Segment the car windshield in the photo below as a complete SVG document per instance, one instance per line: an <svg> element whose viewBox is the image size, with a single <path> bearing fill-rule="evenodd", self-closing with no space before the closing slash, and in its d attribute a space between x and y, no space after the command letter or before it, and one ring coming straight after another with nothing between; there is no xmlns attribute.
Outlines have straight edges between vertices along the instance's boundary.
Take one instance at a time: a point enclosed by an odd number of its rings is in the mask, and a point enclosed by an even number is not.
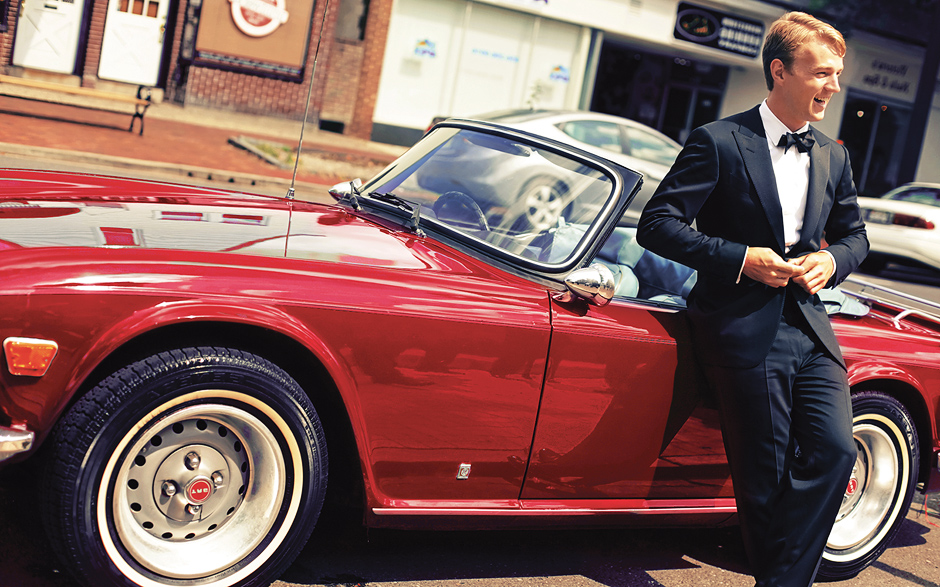
<svg viewBox="0 0 940 587"><path fill-rule="evenodd" d="M903 187L891 191L884 195L883 199L909 202L923 204L938 207L940 207L940 188L924 187Z"/></svg>
<svg viewBox="0 0 940 587"><path fill-rule="evenodd" d="M548 265L563 265L585 244L594 226L606 208L613 205L614 181L606 173L584 161L535 145L499 135L472 130L443 127L435 130L367 187L367 191L388 201L388 194L420 206L421 222L437 222L477 242L526 259Z"/></svg>

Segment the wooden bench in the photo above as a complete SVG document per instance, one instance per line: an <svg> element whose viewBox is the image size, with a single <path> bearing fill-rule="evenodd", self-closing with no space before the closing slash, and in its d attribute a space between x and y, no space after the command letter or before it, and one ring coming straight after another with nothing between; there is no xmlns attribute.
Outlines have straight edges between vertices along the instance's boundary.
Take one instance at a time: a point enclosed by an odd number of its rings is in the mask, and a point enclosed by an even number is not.
<svg viewBox="0 0 940 587"><path fill-rule="evenodd" d="M60 103L83 108L128 113L126 106L122 109L122 105L133 105L134 110L128 131L133 132L136 120L140 120L139 134L143 135L144 125L144 114L152 102L151 97L151 89L145 86L138 86L136 97L129 95L83 87L77 87L6 75L0 75L0 93L21 98L56 103ZM42 95L16 94L8 93L3 86L16 86L46 91ZM55 93L77 96L90 99L81 103L60 101L56 98Z"/></svg>

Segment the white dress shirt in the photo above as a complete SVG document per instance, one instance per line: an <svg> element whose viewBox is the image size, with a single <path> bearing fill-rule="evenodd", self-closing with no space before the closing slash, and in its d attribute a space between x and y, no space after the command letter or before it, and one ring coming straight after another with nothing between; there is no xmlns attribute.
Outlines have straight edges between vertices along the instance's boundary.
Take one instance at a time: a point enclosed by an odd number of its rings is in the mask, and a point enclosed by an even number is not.
<svg viewBox="0 0 940 587"><path fill-rule="evenodd" d="M764 99L759 108L766 135L783 216L783 222L786 253L799 241L805 212L809 182L810 157L808 152L800 152L795 146L784 151L784 147L776 146L781 136L791 132L771 111ZM802 133L809 129L808 121L803 127L793 132Z"/></svg>
<svg viewBox="0 0 940 587"><path fill-rule="evenodd" d="M810 156L808 152L801 152L795 147L786 150L778 144L780 137L790 132L802 133L809 130L809 122L796 131L791 131L770 110L765 99L759 106L759 112L763 123L782 212L785 244L784 253L788 252L799 241L804 219L809 183ZM746 252L737 281L740 281L746 259ZM823 250L831 259L835 269L835 258L827 251Z"/></svg>

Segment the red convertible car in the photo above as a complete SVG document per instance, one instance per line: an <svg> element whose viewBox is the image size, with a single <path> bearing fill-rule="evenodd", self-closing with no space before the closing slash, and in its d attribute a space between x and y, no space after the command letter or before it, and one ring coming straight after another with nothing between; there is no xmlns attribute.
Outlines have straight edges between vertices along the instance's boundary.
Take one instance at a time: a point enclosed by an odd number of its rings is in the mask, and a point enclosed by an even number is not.
<svg viewBox="0 0 940 587"><path fill-rule="evenodd" d="M5 465L32 458L42 461L41 513L50 541L70 571L86 585L225 586L268 585L292 562L314 528L322 509L354 502L367 526L405 528L503 527L536 524L717 526L734 522L735 508L714 400L701 384L684 315L685 299L696 273L642 250L619 220L643 178L600 157L517 131L468 120L442 123L374 179L335 187L335 205L88 175L0 170L0 460ZM858 460L825 554L822 576L851 577L879 557L904 519L914 492L936 474L940 393L940 324L935 316L836 290L825 296L850 369ZM533 222L526 206L539 199L553 202L552 217ZM482 174L493 178L486 194L472 193Z"/></svg>

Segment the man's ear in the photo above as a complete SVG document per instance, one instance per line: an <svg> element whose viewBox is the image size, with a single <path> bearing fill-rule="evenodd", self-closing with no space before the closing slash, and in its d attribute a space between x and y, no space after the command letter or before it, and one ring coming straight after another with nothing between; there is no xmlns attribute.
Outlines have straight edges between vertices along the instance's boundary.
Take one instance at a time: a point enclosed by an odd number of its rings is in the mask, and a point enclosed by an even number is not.
<svg viewBox="0 0 940 587"><path fill-rule="evenodd" d="M771 75L775 82L782 81L783 77L783 73L786 68L782 60L778 59L774 59L770 65L770 69Z"/></svg>

